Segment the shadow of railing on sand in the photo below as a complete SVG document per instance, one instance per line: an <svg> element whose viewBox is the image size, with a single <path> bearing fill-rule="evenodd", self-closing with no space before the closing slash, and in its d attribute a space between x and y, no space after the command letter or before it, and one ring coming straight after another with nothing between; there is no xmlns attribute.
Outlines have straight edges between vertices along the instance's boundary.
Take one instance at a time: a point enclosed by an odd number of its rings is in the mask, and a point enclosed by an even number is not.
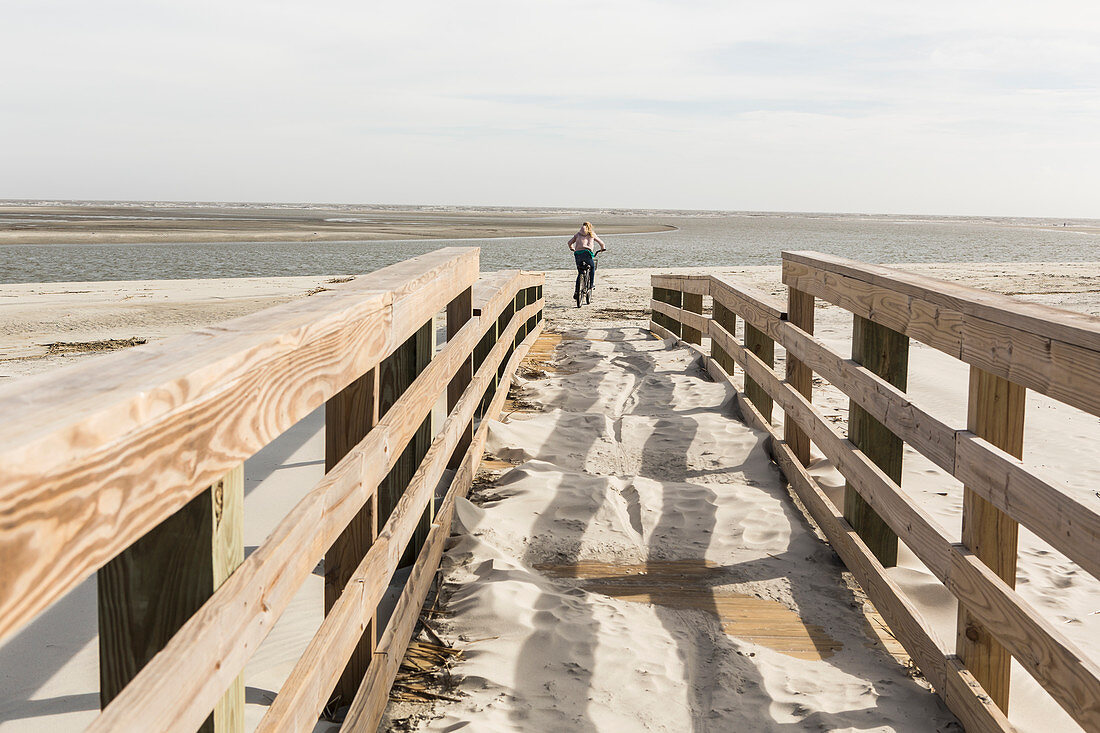
<svg viewBox="0 0 1100 733"><path fill-rule="evenodd" d="M705 560L709 541L677 541L674 545L661 538L683 533L713 537L720 529L717 525L717 493L723 483L695 483L703 477L719 478L722 473L743 468L692 469L687 455L701 428L694 415L714 414L713 408L668 412L676 389L672 376L685 371L664 371L650 349L639 349L637 344L651 338L643 329L607 329L604 337L626 352L614 354L614 362L635 376L634 401L624 414L613 415L618 440L625 416L654 417L654 425L637 459L637 473L657 482L676 482L676 491L662 491L660 515L648 541L645 573L651 582L668 583L670 561L679 566L682 588L666 590L692 595L688 606L661 602L661 591L647 590L659 619L677 646L683 666L694 731L716 730L724 721L714 721L715 693L737 695L736 691L722 689L723 681L736 674L739 689L758 689L767 697L766 681L755 664L739 651L745 645L725 634L714 587L753 581L788 580L796 609L809 609L821 601L820 591L781 571L785 564L793 567L807 559L785 553L718 568ZM554 595L542 593L536 604L536 628L521 647L516 670L517 698L535 700L547 693L547 660L539 652L553 642L568 644L574 681L591 688L595 649L601 636L595 613L587 613L587 621L569 620L584 630L578 635L575 626L568 641L555 637ZM812 712L793 722L765 721L770 710L759 710L761 730L804 730L808 727L860 727L877 714L874 707L832 712ZM593 609L586 595L593 592L621 597L637 592L639 579L566 577L560 571L543 573L566 588L583 589L582 608ZM607 498L587 504L584 517L580 517L573 499L558 491L530 529L532 538L562 531L554 521L567 507L572 518L591 525ZM794 533L799 526L810 537L814 531L791 502L790 496L768 462L767 475L745 475L750 485L772 497L782 508L783 519ZM571 534L572 546L556 546L558 568L581 560L583 532ZM572 731L596 731L585 699L575 700L579 712L569 723ZM570 433L551 437L571 440L578 451L592 451L598 436ZM829 637L810 633L810 641L823 658L831 656L838 647ZM857 599L839 582L839 560L833 562L837 577L836 604L850 609ZM846 654L838 654L826 663L861 679L867 672L850 665ZM643 507L640 500L627 505L630 523L640 530ZM547 558L529 544L524 560L530 568L542 564ZM703 507L689 527L684 524L683 501ZM589 400L572 399L572 411L590 411L599 401L595 395ZM711 381L696 362L687 373L706 382ZM573 355L580 358L603 354L590 347ZM703 633L683 634L684 626L700 627ZM728 401L720 413L727 414L736 410ZM513 716L517 723L525 719L518 710Z"/></svg>

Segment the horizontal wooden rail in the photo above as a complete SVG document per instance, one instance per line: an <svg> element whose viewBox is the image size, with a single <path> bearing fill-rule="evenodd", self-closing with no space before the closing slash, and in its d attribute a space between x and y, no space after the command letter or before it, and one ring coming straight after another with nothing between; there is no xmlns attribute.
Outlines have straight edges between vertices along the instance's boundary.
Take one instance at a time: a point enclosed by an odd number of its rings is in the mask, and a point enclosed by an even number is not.
<svg viewBox="0 0 1100 733"><path fill-rule="evenodd" d="M511 340L526 318L541 309L541 302L536 302L520 312L497 343L430 447L424 460L381 531L292 672L257 730L311 730L328 700L328 696L351 654L360 634L380 600L420 517L442 476L451 453L458 444L462 431L470 422L483 393L504 355ZM479 339L486 324L483 320L475 320L466 325ZM301 727L292 726L290 720L300 721Z"/></svg>
<svg viewBox="0 0 1100 733"><path fill-rule="evenodd" d="M83 365L30 378L0 389L0 414L20 417L0 423L0 622L0 641L204 490L378 362L477 277L477 248L441 250L361 277L348 286L145 347L100 357Z"/></svg>
<svg viewBox="0 0 1100 733"><path fill-rule="evenodd" d="M714 323L710 334L735 359L803 429L863 497L929 569L958 598L1082 725L1100 727L1100 666L1088 658L1051 623L1037 614L1017 593L981 563L965 547L952 542L947 532L932 517L910 502L897 485L834 428L831 423L800 394Z"/></svg>
<svg viewBox="0 0 1100 733"><path fill-rule="evenodd" d="M348 660L364 648L363 634L407 546L418 561L394 620L383 635L383 652L402 654L409 637L409 604L422 597L436 568L456 495L464 495L480 460L487 422L483 420L470 446L471 425L498 410L516 366L542 327L542 273L512 271L477 280L478 249L447 249L360 277L343 289L70 369L0 391L0 407L31 412L0 427L0 634L12 634L56 598L122 551L153 527L142 547L161 541L160 524L201 492L199 509L213 501L217 528L226 486L239 486L242 461L315 408L340 395L326 413L326 441L336 440L326 473L243 563L237 513L219 533L227 563L191 610L156 630L151 659L135 647L133 669L119 669L118 682L89 731L195 731L216 707L212 729L224 733L241 730L243 689L239 674L322 557L326 557L362 515L374 523L375 496L384 479L394 498L381 532L372 531L361 551L352 543L334 557L346 566L326 603L327 618L261 724L261 729L312 729L335 686L356 669ZM145 610L125 608L127 585L119 585L120 623L138 625L120 635L121 643L144 643ZM435 491L455 453L460 454L446 503L436 513ZM433 439L428 432L430 407L447 394L449 415ZM449 338L438 354L431 344L435 315L446 307ZM228 466L233 470L211 490L209 477ZM391 676L370 695L385 700ZM43 457L38 474L29 458ZM131 664L124 657L100 663ZM431 518L418 535L422 515Z"/></svg>
<svg viewBox="0 0 1100 733"><path fill-rule="evenodd" d="M817 253L787 252L783 254L783 282L904 334L991 373L1099 416L1100 413L1100 324L1099 319L907 273Z"/></svg>
<svg viewBox="0 0 1100 733"><path fill-rule="evenodd" d="M935 687L970 730L1005 730L1009 723L961 658L945 651L885 571L869 546L808 475L791 439L806 436L832 461L875 517L905 542L958 600L980 631L1019 661L1072 717L1088 729L1100 729L1100 667L1017 594L1008 579L965 544L954 542L947 531L905 495L899 485L811 404L809 391L781 378L770 365L772 342L787 350L788 360L818 374L847 395L872 420L955 477L1008 521L1021 523L1094 576L1100 577L1100 514L1053 483L1034 468L974 431L951 426L915 404L904 391L853 358L841 357L788 316L778 300L746 288L725 276L661 276L654 276L653 332L668 339L702 326L712 345L706 364L716 378L731 380L734 365L744 370L746 391L761 390L752 400L738 393L738 403L748 422L771 435L773 456L810 512ZM1095 413L1100 319L1018 302L1007 297L815 253L784 253L784 282L798 293L802 311L818 296L876 324L932 345L998 378L1009 379ZM708 294L713 300L714 319L675 306L691 292ZM770 408L772 400L782 408L788 422L782 438L759 408ZM743 346L732 332L735 317L745 319L747 341ZM1007 703L1007 667L1003 667L996 699Z"/></svg>
<svg viewBox="0 0 1100 733"><path fill-rule="evenodd" d="M248 559L97 718L90 731L136 730L151 724L161 731L194 730L258 647L325 551L371 496L419 426L429 407L446 391L449 382L494 318L470 319L373 428L279 524L268 539ZM412 507L422 509L435 485L428 478L442 467L435 465L417 475L395 510L391 523L380 533L348 586L373 609L382 593L420 516ZM449 455L443 448L471 418L462 414L443 435L432 458ZM524 322L519 317L512 319L508 331L513 334ZM498 359L508 344L503 339L493 350ZM531 315L541 309L541 301L528 307ZM330 640L322 636L307 652ZM473 397L462 406L472 414ZM363 575L364 563L377 572ZM334 672L339 677L346 655ZM480 399L476 386L467 392ZM341 631L360 630L358 623ZM210 660L217 660L217 668L209 669ZM331 623L322 629L333 634ZM329 681L317 679L319 687Z"/></svg>

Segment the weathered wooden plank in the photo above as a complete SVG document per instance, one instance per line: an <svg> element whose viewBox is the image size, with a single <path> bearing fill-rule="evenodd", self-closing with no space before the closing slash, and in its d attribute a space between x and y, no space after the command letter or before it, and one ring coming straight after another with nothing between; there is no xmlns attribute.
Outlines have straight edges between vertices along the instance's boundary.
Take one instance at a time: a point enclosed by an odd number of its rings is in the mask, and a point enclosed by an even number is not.
<svg viewBox="0 0 1100 733"><path fill-rule="evenodd" d="M784 322L775 331L782 346L859 404L878 421L937 465L955 476L972 490L1050 543L1094 575L1100 577L1100 515L1036 474L1021 462L970 432L954 429L911 402L906 394L862 366L833 352L822 342Z"/></svg>
<svg viewBox="0 0 1100 733"><path fill-rule="evenodd" d="M682 339L687 343L697 344L701 341L689 341L686 334L693 331L702 334L707 332L708 328L709 318L693 311L679 308L658 300L651 300L651 311L655 314L660 314L668 319L668 321L679 326L684 335L677 337ZM671 328L670 331L675 332L676 328ZM682 331L685 327L689 331ZM700 303L698 307L702 308Z"/></svg>
<svg viewBox="0 0 1100 733"><path fill-rule="evenodd" d="M909 339L904 335L855 314L853 324L852 360L882 378L900 391L905 391L907 380ZM903 441L861 406L857 401L851 399L849 411L849 440L897 484L901 485L902 475ZM844 504L844 516L879 561L885 567L893 567L897 565L898 538L882 518L875 513L854 487L846 484Z"/></svg>
<svg viewBox="0 0 1100 733"><path fill-rule="evenodd" d="M961 314L948 310L923 308L913 310L910 297L888 287L874 284L825 270L819 270L784 258L783 280L786 284L811 293L815 296L896 331L903 333L958 358L961 354L962 330Z"/></svg>
<svg viewBox="0 0 1100 733"><path fill-rule="evenodd" d="M712 323L711 338L721 340L739 365L769 391L776 402L801 425L843 475L938 579L944 582L970 613L1030 672L1073 718L1086 727L1100 727L1100 667L1085 655L1056 628L1037 614L1019 595L964 547L953 545L948 534L928 513L910 503L895 483L834 429L811 403Z"/></svg>
<svg viewBox="0 0 1100 733"><path fill-rule="evenodd" d="M689 292L685 292L683 296L683 306L680 317L683 327L683 340L689 343L701 344L702 334L706 332L706 327L698 328L698 322L693 323L692 317L685 314L689 313L698 315L699 320L703 320L702 312L703 306L703 295Z"/></svg>
<svg viewBox="0 0 1100 733"><path fill-rule="evenodd" d="M0 640L7 636L233 468L366 371L408 335L404 313L440 307L477 277L477 249L445 251L359 278L354 290L332 291L177 338L95 359L69 369L20 381L19 389L0 388L0 414L21 416L0 425L0 589ZM395 272L408 280L394 281Z"/></svg>
<svg viewBox="0 0 1100 733"><path fill-rule="evenodd" d="M1100 577L1100 514L1071 495L1033 473L1023 462L969 431L957 431L957 467L955 474L967 487L1028 528L1095 577Z"/></svg>
<svg viewBox="0 0 1100 733"><path fill-rule="evenodd" d="M883 266L867 264L841 257L814 252L783 252L784 261L796 262L808 267L826 270L892 289L936 307L976 317L1014 329L1078 345L1091 350L1100 351L1100 317L1019 300L1007 295L977 289Z"/></svg>
<svg viewBox="0 0 1100 733"><path fill-rule="evenodd" d="M294 507L267 539L181 629L168 644L95 720L90 730L188 730L197 727L234 676L242 668L321 557L366 502L397 458L395 451L412 439L422 420L420 406L434 403L482 334L481 321L472 321L443 349L364 439Z"/></svg>
<svg viewBox="0 0 1100 733"><path fill-rule="evenodd" d="M706 275L651 275L651 287L658 287L702 296L710 294L709 290L710 276Z"/></svg>
<svg viewBox="0 0 1100 733"><path fill-rule="evenodd" d="M357 445L362 441L378 420L378 369L376 368L354 381L326 402L325 427L325 471L331 471ZM330 612L347 583L377 536L377 507L375 494L355 516L324 555L324 606L326 615ZM333 701L350 701L367 670L374 652L376 627L372 619L367 625L336 684L333 693Z"/></svg>
<svg viewBox="0 0 1100 733"><path fill-rule="evenodd" d="M784 281L862 316L900 332L991 373L1100 416L1100 393L1093 388L1100 376L1100 348L1093 337L1093 327L1100 323L1095 317L1054 309L1019 301L1006 296L924 278L928 285L916 289L906 286L907 280L917 276L890 269L894 282L879 276L873 283L828 270L818 269L784 258ZM967 296L936 297L932 285L948 291L960 291ZM1062 328L1072 321L1072 327Z"/></svg>
<svg viewBox="0 0 1100 733"><path fill-rule="evenodd" d="M239 466L100 569L97 583L100 659L100 703L105 708L144 667L243 561L243 466ZM231 733L243 730L244 698L243 677L237 676L199 729L207 733Z"/></svg>
<svg viewBox="0 0 1100 733"><path fill-rule="evenodd" d="M1020 386L972 366L970 374L968 409L968 430L1018 458L1022 456L1026 390ZM1015 587L1018 538L1018 525L1013 519L964 485L962 520L962 542L983 562L1010 587ZM990 631L983 627L963 602L959 608L957 643L957 653L1002 710L1008 711L1011 657Z"/></svg>
<svg viewBox="0 0 1100 733"><path fill-rule="evenodd" d="M812 334L814 329L814 295L791 287L789 291L788 304L788 319L790 323L808 334ZM792 387L812 402L812 372L809 367L788 353L786 361L787 380ZM792 417L787 413L784 422L784 439L803 465L808 465L810 458L810 440Z"/></svg>
<svg viewBox="0 0 1100 733"><path fill-rule="evenodd" d="M434 324L430 319L419 330L380 364L379 371L379 415L384 416L398 397L410 386L430 362L434 353ZM432 438L431 408L435 400L417 406L421 419L418 429L377 489L376 502L379 526L385 524L416 470L429 446ZM430 524L430 519L424 522L418 535L406 554L403 564L413 563L418 551L417 541L422 541Z"/></svg>
<svg viewBox="0 0 1100 733"><path fill-rule="evenodd" d="M468 289L455 298L448 304L446 314L446 330L448 339L458 332L463 325L472 317L472 291ZM458 371L448 387L447 406L448 412L452 411L464 393L472 377L473 359L472 354ZM458 443L450 460L452 468L456 468L465 452L472 438L472 421L466 428L463 436Z"/></svg>
<svg viewBox="0 0 1100 733"><path fill-rule="evenodd" d="M774 341L754 326L746 322L745 329L745 347L769 367L774 366ZM770 396L753 379L745 378L745 393L749 399L766 419L770 422L773 410L773 405Z"/></svg>
<svg viewBox="0 0 1100 733"><path fill-rule="evenodd" d="M1087 730L1100 730L1100 665L1066 638L1057 627L1020 598L1015 591L964 545L952 545L951 566L944 583L981 625L983 637L988 633L1029 672L1075 721ZM971 669L979 683L981 678Z"/></svg>
<svg viewBox="0 0 1100 733"><path fill-rule="evenodd" d="M905 393L863 366L832 351L821 341L786 323L781 323L775 331L778 342L799 360L806 364L860 405L868 413L943 469L951 473L955 472L955 429L947 425L913 403Z"/></svg>
<svg viewBox="0 0 1100 733"><path fill-rule="evenodd" d="M762 327L759 321L765 319L776 321L785 319L787 316L785 304L780 300L753 288L742 285L725 276L711 276L711 295L715 302L719 302L738 315L755 325L767 334L767 329Z"/></svg>
<svg viewBox="0 0 1100 733"><path fill-rule="evenodd" d="M865 368L833 352L822 342L784 322L773 331L781 345L847 395L891 431L942 468L966 483L975 492L1030 529L1094 574L1100 577L1100 516L1067 494L1036 475L1020 462L969 432L956 430L913 403L906 394ZM956 459L956 443L965 453Z"/></svg>
<svg viewBox="0 0 1100 733"><path fill-rule="evenodd" d="M1096 415L1100 415L1100 391L1095 386L1100 383L1100 352L1088 349L1080 345L1056 340L1048 335L1019 331L1007 326L965 314L962 325L963 341L961 359L973 366Z"/></svg>
<svg viewBox="0 0 1100 733"><path fill-rule="evenodd" d="M672 307L672 309L659 309L653 312L653 320L679 338L682 332L681 324L677 317L682 303L682 292L678 290L656 287L653 290L653 299Z"/></svg>
<svg viewBox="0 0 1100 733"><path fill-rule="evenodd" d="M734 335L736 327L736 315L716 298L713 302L713 319L729 333ZM727 353L717 344L712 340L711 345L712 356L727 374L733 375L734 363Z"/></svg>

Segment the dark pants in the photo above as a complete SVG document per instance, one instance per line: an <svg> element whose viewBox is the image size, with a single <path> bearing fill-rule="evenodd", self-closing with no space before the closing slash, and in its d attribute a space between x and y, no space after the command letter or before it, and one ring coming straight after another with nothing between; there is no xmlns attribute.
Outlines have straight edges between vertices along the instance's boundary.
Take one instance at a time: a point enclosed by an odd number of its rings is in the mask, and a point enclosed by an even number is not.
<svg viewBox="0 0 1100 733"><path fill-rule="evenodd" d="M591 251L587 249L581 249L574 252L575 259L578 272L575 289L575 295L580 293L581 279L583 270L586 266L591 269L590 283L590 287L594 287L596 266L596 261Z"/></svg>

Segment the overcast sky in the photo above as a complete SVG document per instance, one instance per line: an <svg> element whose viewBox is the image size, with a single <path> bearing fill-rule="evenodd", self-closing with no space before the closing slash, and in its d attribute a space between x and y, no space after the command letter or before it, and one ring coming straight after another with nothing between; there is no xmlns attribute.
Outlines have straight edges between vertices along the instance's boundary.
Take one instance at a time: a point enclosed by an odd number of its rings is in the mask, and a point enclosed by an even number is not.
<svg viewBox="0 0 1100 733"><path fill-rule="evenodd" d="M0 198L63 198L521 205L1100 217L1100 2L1084 2L659 2L323 2L64 2L4 0L0 37Z"/></svg>

